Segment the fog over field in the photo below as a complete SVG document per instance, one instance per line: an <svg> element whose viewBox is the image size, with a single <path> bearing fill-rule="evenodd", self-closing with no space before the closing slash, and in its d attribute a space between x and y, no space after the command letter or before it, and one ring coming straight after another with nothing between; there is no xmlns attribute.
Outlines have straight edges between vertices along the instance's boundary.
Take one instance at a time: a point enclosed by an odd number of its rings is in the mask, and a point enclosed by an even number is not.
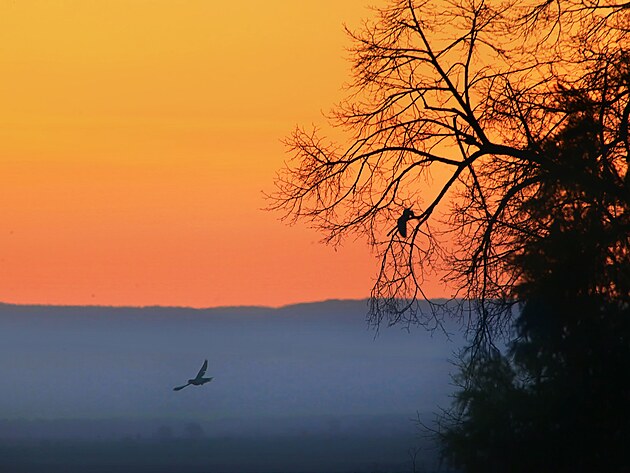
<svg viewBox="0 0 630 473"><path fill-rule="evenodd" d="M330 301L275 309L250 307L208 309L15 306L0 304L0 380L0 444L15 471L37 471L27 465L36 445L43 462L60 468L72 466L80 445L120 442L110 453L96 453L84 461L97 463L126 442L137 445L119 458L123 467L126 458L148 468L180 464L178 455L185 455L194 471L294 471L368 469L378 465L406 464L407 450L420 442L413 420L419 411L425 420L449 401L453 353L462 343L453 323L450 338L440 331L431 333L417 327L408 332L399 327L383 328L377 333L366 325L366 301ZM174 392L173 388L195 376L205 358L209 361L207 376L215 377L211 383ZM154 453L139 454L151 444L161 445L160 450L172 450L168 460L156 461ZM285 458L288 451L303 452L291 461ZM197 441L196 455L185 450ZM275 438L274 449L262 446ZM141 463L145 457L154 457L154 463Z"/></svg>

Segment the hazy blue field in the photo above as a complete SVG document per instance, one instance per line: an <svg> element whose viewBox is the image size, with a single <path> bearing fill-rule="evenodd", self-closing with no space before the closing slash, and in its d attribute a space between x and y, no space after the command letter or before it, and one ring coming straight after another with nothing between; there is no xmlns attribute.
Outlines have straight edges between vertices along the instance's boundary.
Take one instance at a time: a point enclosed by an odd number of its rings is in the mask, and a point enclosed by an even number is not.
<svg viewBox="0 0 630 473"><path fill-rule="evenodd" d="M0 377L4 386L0 393L0 467L2 472L77 471L199 471L411 471L408 449L421 445L425 448L417 457L427 468L435 466L435 452L420 438L412 420L418 411L426 421L439 406L448 404L452 353L461 341L417 328L409 333L399 328L382 329L378 337L365 325L366 301L332 301L281 308L233 308L202 310L174 308L73 308L0 306ZM205 358L209 360L208 376L214 376L212 383L175 392L171 389L194 376Z"/></svg>

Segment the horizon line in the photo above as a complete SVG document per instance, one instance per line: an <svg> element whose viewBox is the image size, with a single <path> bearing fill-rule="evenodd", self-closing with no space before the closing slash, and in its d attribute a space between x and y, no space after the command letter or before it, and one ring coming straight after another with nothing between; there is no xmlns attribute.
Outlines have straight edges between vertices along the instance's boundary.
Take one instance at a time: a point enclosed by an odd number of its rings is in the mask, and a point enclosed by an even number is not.
<svg viewBox="0 0 630 473"><path fill-rule="evenodd" d="M237 308L272 309L277 310L295 306L317 304L332 302L357 302L368 301L369 297L363 298L349 298L345 299L337 298L296 302L279 305L259 305L255 304L204 306L172 305L148 304L146 305L86 304L58 304L36 303L22 303L8 302L0 300L0 306L27 307L45 307L68 308L93 308L128 309L175 309L202 310L230 309Z"/></svg>
<svg viewBox="0 0 630 473"><path fill-rule="evenodd" d="M233 309L265 309L278 310L298 306L320 304L335 302L365 302L369 301L370 297L363 298L334 298L295 302L275 306L271 305L258 305L254 304L205 306L167 305L154 304L140 305L127 305L85 304L57 304L35 303L20 303L8 302L0 300L0 307L4 306L21 307L43 307L66 308L96 308L119 309L181 309L201 311L206 310ZM430 298L427 302L448 301L454 300L453 298L445 297ZM425 300L418 300L419 303Z"/></svg>

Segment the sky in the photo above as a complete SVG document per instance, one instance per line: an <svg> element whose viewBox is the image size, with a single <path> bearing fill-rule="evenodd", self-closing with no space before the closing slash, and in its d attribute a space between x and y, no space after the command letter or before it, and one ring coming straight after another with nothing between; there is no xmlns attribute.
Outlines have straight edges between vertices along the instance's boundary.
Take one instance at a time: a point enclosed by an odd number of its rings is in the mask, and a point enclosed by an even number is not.
<svg viewBox="0 0 630 473"><path fill-rule="evenodd" d="M228 305L279 305L332 298L360 298L368 296L379 264L364 241L347 241L337 249L320 243L321 235L301 224L289 226L279 220L280 215L262 210L267 204L262 193L273 191L273 177L289 156L281 141L296 126L323 123L322 114L343 97L342 87L351 75L346 48L351 45L342 26L355 27L372 14L367 5L378 5L379 0L275 0L230 2L209 0L54 0L1 0L0 15L0 302L77 305L166 305L204 307ZM429 288L429 295L442 295L435 284Z"/></svg>

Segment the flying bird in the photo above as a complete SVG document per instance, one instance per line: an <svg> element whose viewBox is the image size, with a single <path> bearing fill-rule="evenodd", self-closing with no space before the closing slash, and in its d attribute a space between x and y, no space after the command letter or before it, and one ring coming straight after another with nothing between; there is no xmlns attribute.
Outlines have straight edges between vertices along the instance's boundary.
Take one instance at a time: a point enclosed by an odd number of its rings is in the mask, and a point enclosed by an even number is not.
<svg viewBox="0 0 630 473"><path fill-rule="evenodd" d="M397 222L397 227L398 231L403 238L407 238L407 223L410 219L415 217L414 212L410 208L406 208L398 219Z"/></svg>
<svg viewBox="0 0 630 473"><path fill-rule="evenodd" d="M207 368L208 364L208 360L205 360L201 368L195 378L188 380L187 384L173 388L174 391L178 391L190 385L200 386L211 381L213 377L208 378L204 378Z"/></svg>

